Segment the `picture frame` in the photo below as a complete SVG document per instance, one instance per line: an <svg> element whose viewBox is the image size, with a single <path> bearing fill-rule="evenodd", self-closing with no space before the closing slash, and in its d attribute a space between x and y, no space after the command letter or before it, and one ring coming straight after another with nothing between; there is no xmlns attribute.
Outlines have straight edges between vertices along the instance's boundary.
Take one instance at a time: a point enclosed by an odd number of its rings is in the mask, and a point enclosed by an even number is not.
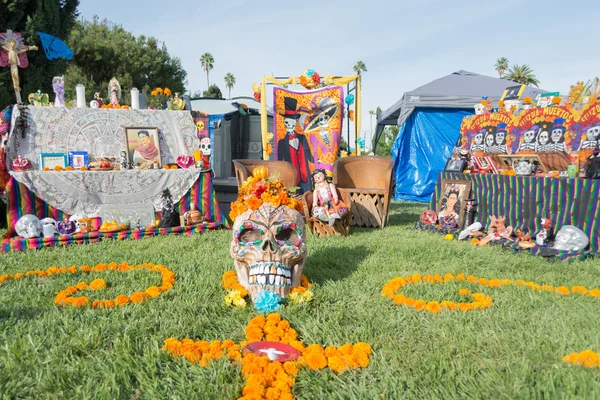
<svg viewBox="0 0 600 400"><path fill-rule="evenodd" d="M509 169L513 169L512 164L514 160L519 160L524 159L529 160L533 160L535 164L539 165L543 174L549 172L546 166L539 156L540 155L533 153L535 154L510 154L502 155L498 154L497 156L503 163L505 167Z"/></svg>
<svg viewBox="0 0 600 400"><path fill-rule="evenodd" d="M507 87L503 93L502 97L501 97L500 101L512 100L516 100L520 99L524 92L526 87L526 85L519 85L515 86Z"/></svg>
<svg viewBox="0 0 600 400"><path fill-rule="evenodd" d="M465 159L459 158L450 158L447 162L444 169L445 172L458 172L462 173L465 169L467 164Z"/></svg>
<svg viewBox="0 0 600 400"><path fill-rule="evenodd" d="M494 162L491 156L486 156L482 157L478 156L473 156L473 161L477 167L480 173L489 173L498 174L499 171Z"/></svg>
<svg viewBox="0 0 600 400"><path fill-rule="evenodd" d="M547 107L552 104L552 99L557 96L561 96L559 92L551 92L547 93L542 93L537 95L535 100L536 102L536 107L540 107L543 108Z"/></svg>
<svg viewBox="0 0 600 400"><path fill-rule="evenodd" d="M448 215L452 215L455 219L459 228L463 228L465 213L465 203L470 195L472 182L469 180L458 180L442 179L441 190L438 200L437 208L438 218L441 218Z"/></svg>
<svg viewBox="0 0 600 400"><path fill-rule="evenodd" d="M160 147L158 129L157 127L126 127L125 131L126 149L128 165L136 169L144 169L161 168L162 164Z"/></svg>
<svg viewBox="0 0 600 400"><path fill-rule="evenodd" d="M69 161L69 165L74 169L79 170L83 167L88 168L89 164L89 157L87 151L72 151L68 153Z"/></svg>
<svg viewBox="0 0 600 400"><path fill-rule="evenodd" d="M38 153L38 166L41 171L45 168L54 169L57 165L64 169L68 166L67 159L67 155L64 153Z"/></svg>

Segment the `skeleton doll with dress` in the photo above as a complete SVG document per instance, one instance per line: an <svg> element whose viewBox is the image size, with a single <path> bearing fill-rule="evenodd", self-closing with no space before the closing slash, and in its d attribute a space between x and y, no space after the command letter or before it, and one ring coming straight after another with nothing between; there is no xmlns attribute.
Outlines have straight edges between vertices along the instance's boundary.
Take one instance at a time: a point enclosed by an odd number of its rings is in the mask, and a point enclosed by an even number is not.
<svg viewBox="0 0 600 400"><path fill-rule="evenodd" d="M348 208L338 197L337 190L334 184L328 181L325 170L321 169L317 169L312 173L313 189L313 198L312 215L317 218L333 226L336 219L342 219L348 212Z"/></svg>

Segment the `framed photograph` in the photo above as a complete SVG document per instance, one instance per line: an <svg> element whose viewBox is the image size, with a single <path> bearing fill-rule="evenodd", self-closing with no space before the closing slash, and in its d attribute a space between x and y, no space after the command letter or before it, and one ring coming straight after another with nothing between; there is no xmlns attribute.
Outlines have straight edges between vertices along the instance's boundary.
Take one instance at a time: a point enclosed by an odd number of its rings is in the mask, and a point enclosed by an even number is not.
<svg viewBox="0 0 600 400"><path fill-rule="evenodd" d="M492 173L497 174L499 173L498 169L494 163L491 156L480 157L478 156L473 156L473 160L479 171L479 173Z"/></svg>
<svg viewBox="0 0 600 400"><path fill-rule="evenodd" d="M438 216L440 219L445 216L453 216L457 222L459 228L463 228L465 208L465 201L469 198L471 189L471 181L467 180L448 180L442 179L441 194L438 200L438 208L437 206Z"/></svg>
<svg viewBox="0 0 600 400"><path fill-rule="evenodd" d="M69 152L69 165L74 169L82 169L80 168L85 167L87 168L89 164L88 156L88 152L86 151L71 151L73 152Z"/></svg>
<svg viewBox="0 0 600 400"><path fill-rule="evenodd" d="M500 155L500 154L496 156L503 162L503 169L514 169L512 164L517 165L519 161L523 161L524 160L535 165L537 167L541 169L542 173L546 173L548 172L547 168L544 163L540 158L538 154L522 154Z"/></svg>
<svg viewBox="0 0 600 400"><path fill-rule="evenodd" d="M466 160L465 160L461 158L450 158L447 162L444 171L451 172L460 172L462 173L466 167Z"/></svg>
<svg viewBox="0 0 600 400"><path fill-rule="evenodd" d="M520 99L524 91L525 91L526 85L517 85L519 86L515 86L507 87L504 92L500 100L502 101L511 100L516 100Z"/></svg>
<svg viewBox="0 0 600 400"><path fill-rule="evenodd" d="M141 169L162 168L158 131L158 128L154 127L125 127L127 150L127 156L129 165L133 168Z"/></svg>
<svg viewBox="0 0 600 400"><path fill-rule="evenodd" d="M39 169L42 170L45 168L53 169L58 165L64 169L67 165L67 158L66 154L62 153L38 153L38 159Z"/></svg>

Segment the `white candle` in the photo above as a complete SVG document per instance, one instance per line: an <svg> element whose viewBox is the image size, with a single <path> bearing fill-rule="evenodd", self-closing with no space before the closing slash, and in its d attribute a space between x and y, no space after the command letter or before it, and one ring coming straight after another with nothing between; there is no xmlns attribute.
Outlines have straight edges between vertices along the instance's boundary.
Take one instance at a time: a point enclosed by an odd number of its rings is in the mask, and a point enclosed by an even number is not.
<svg viewBox="0 0 600 400"><path fill-rule="evenodd" d="M79 83L76 87L77 104L77 108L84 108L86 107L85 94L85 86Z"/></svg>
<svg viewBox="0 0 600 400"><path fill-rule="evenodd" d="M132 88L131 91L131 108L134 109L139 109L139 90L136 88Z"/></svg>

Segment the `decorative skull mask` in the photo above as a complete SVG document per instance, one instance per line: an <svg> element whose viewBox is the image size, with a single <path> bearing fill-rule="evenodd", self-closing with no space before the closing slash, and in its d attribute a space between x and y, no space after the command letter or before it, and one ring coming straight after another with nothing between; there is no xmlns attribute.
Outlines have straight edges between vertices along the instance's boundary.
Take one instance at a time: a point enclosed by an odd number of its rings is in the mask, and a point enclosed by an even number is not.
<svg viewBox="0 0 600 400"><path fill-rule="evenodd" d="M523 135L524 141L527 143L532 143L535 137L535 133L536 133L534 129L532 129L525 131Z"/></svg>
<svg viewBox="0 0 600 400"><path fill-rule="evenodd" d="M200 140L200 150L204 156L209 156L211 155L211 147L210 138L206 137L201 139Z"/></svg>
<svg viewBox="0 0 600 400"><path fill-rule="evenodd" d="M495 138L496 144L501 145L503 144L505 137L505 132L501 131L496 133L496 137Z"/></svg>
<svg viewBox="0 0 600 400"><path fill-rule="evenodd" d="M551 140L555 143L559 143L563 135L563 130L561 129L553 129L552 132L551 136Z"/></svg>
<svg viewBox="0 0 600 400"><path fill-rule="evenodd" d="M247 289L253 300L261 290L272 290L282 298L288 296L292 288L299 285L307 253L305 242L305 226L302 216L296 211L286 206L275 207L269 203L264 203L257 211L249 210L240 215L235 219L233 227L233 240L230 247L230 253L233 258L239 282Z"/></svg>
<svg viewBox="0 0 600 400"><path fill-rule="evenodd" d="M546 131L542 131L539 135L538 140L539 144L540 144L544 145L548 143L549 137L549 133Z"/></svg>
<svg viewBox="0 0 600 400"><path fill-rule="evenodd" d="M290 133L294 131L296 124L296 119L290 118L285 118L284 120L284 124L286 128L286 131Z"/></svg>
<svg viewBox="0 0 600 400"><path fill-rule="evenodd" d="M594 140L598 140L600 137L600 126L595 126L590 128L589 127L586 132L587 139L592 141Z"/></svg>

